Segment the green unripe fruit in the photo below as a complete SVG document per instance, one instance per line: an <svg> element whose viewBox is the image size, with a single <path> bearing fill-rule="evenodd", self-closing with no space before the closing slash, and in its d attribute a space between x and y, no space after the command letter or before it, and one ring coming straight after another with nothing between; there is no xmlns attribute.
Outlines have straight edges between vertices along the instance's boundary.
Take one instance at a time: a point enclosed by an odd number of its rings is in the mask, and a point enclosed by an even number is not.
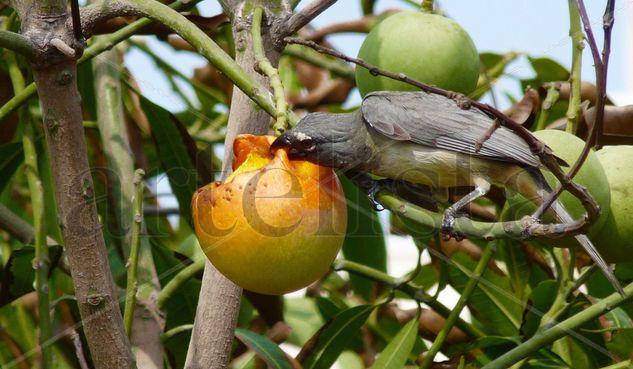
<svg viewBox="0 0 633 369"><path fill-rule="evenodd" d="M611 208L609 184L606 174L595 152L591 151L579 171L572 180L587 189L593 198L600 205L601 213L599 218L589 229L588 236L591 238L599 232L605 224ZM584 141L574 135L558 130L542 130L534 132L534 135L550 147L555 155L566 161L571 166L561 168L567 173L579 156L584 146ZM535 210L536 206L519 195L508 195L508 213L514 219L519 219L524 216L529 215ZM559 198L565 207L575 220L587 213L580 200L565 190ZM545 243L558 247L569 247L577 244L570 236L560 239L549 240ZM554 189L559 186L559 181L549 171L543 170L544 175L549 185ZM547 216L545 221L550 222L554 220L552 216Z"/></svg>
<svg viewBox="0 0 633 369"><path fill-rule="evenodd" d="M601 149L596 154L602 165L607 176L611 192L611 212L606 218L605 225L593 240L605 260L612 263L633 262L633 159L633 146L614 146Z"/></svg>
<svg viewBox="0 0 633 369"><path fill-rule="evenodd" d="M472 39L456 22L443 16L413 11L407 11L391 15L374 27L367 36L362 45L358 57L384 70L396 73L403 73L412 78L428 84L469 95L476 88L479 72L479 56ZM387 90L396 91L414 91L419 89L406 83L383 77L372 76L367 69L356 67L356 82L362 97L371 92Z"/></svg>

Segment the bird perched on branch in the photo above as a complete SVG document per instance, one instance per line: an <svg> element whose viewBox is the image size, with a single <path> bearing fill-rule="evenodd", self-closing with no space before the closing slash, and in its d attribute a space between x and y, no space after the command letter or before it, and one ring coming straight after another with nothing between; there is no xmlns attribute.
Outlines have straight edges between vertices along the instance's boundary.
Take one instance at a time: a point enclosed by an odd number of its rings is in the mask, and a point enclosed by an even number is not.
<svg viewBox="0 0 633 369"><path fill-rule="evenodd" d="M541 171L544 166L525 141L510 129L496 126L496 122L484 112L474 108L464 109L452 98L421 92L375 92L365 97L359 110L347 114L316 113L308 114L293 128L281 135L273 143L270 149L284 148L291 159L300 159L355 173L368 173L381 177L429 186L440 189L462 186L475 187L472 191L445 210L443 230L452 232L453 222L458 211L470 202L486 194L493 185L517 192L537 203L541 203L544 195L552 191L545 180ZM623 294L622 287L587 236L582 234L574 236L607 277L616 290ZM574 221L558 199L551 208L557 219L565 224Z"/></svg>

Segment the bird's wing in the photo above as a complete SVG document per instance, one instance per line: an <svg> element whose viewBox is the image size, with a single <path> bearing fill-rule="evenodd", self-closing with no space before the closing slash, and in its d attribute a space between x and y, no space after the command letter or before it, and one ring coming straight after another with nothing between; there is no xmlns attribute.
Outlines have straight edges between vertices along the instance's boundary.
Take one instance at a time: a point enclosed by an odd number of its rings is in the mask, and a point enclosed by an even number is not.
<svg viewBox="0 0 633 369"><path fill-rule="evenodd" d="M366 96L362 104L362 114L366 123L380 133L392 139L415 142L419 144L453 151L488 159L518 163L537 167L542 165L537 156L533 154L525 141L509 129L502 127L497 128L477 152L475 146L489 131L494 123L493 119L477 109L462 109L453 100L440 95L421 92L376 92Z"/></svg>

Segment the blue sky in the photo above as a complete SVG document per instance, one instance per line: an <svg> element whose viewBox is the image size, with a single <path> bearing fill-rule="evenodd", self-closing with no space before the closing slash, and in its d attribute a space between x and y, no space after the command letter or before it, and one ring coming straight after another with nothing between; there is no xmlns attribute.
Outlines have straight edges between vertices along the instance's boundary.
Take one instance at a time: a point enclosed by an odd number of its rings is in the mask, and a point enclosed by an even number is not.
<svg viewBox="0 0 633 369"><path fill-rule="evenodd" d="M568 1L489 0L473 1L444 0L437 2L448 16L456 20L471 36L480 51L503 52L512 50L525 52L533 56L544 56L552 58L569 68L571 62L571 46L568 34ZM617 104L633 104L633 0L621 0L616 3L616 21L614 26L608 92ZM184 104L170 92L170 88L151 60L137 51L131 51L126 58L126 65L139 81L145 94L160 105L174 111L184 108ZM205 65L205 59L188 52L175 52L152 38L146 38L147 42L162 56L183 73L191 75L193 68ZM356 18L361 15L360 0L340 0L312 23L317 27ZM363 39L363 34L345 34L329 38L332 43L347 54L356 55ZM587 0L586 4L600 47L602 43L602 14L605 1ZM511 64L508 69L511 74L522 77L530 76L531 69L524 59ZM583 56L583 79L594 81L593 63L587 46ZM394 0L378 0L375 7L379 11L392 8L409 8L405 2ZM209 15L217 14L220 8L216 0L206 0L198 5L202 14ZM498 85L498 90L508 90L516 95L520 94L519 84L510 79L502 79ZM304 6L309 0L303 0L299 6ZM359 100L359 96L352 96L353 101Z"/></svg>

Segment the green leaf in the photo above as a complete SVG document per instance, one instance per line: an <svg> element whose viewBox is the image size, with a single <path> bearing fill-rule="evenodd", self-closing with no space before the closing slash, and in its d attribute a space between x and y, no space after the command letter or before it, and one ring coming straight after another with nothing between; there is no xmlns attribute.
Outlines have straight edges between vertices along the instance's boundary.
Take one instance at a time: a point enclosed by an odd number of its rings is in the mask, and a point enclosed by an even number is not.
<svg viewBox="0 0 633 369"><path fill-rule="evenodd" d="M46 141L42 139L37 141L37 155L39 172L42 183L44 195L44 205L47 234L56 241L61 243L62 238L58 213L55 198L55 193L48 153L46 149Z"/></svg>
<svg viewBox="0 0 633 369"><path fill-rule="evenodd" d="M482 328L489 334L504 336L513 336L517 334L520 326L522 309L521 305L510 292L511 288L509 278L498 274L487 268L469 300L468 306L474 317L482 324ZM452 263L449 269L449 276L450 284L459 292L464 289L477 262L461 251L450 256Z"/></svg>
<svg viewBox="0 0 633 369"><path fill-rule="evenodd" d="M355 336L359 334L360 329L377 305L360 305L345 310L338 314L331 320L326 323L303 347L297 358L302 364L304 369L326 369L331 367L341 353Z"/></svg>
<svg viewBox="0 0 633 369"><path fill-rule="evenodd" d="M406 362L408 356L411 352L413 348L417 334L419 322L417 318L405 324L395 337L388 344L378 357L372 368L379 369L402 368Z"/></svg>
<svg viewBox="0 0 633 369"><path fill-rule="evenodd" d="M551 59L542 57L538 58L528 57L528 59L537 76L537 77L540 82L560 81L565 81L569 79L569 71L559 63Z"/></svg>
<svg viewBox="0 0 633 369"><path fill-rule="evenodd" d="M35 256L35 250L33 246L23 246L22 248L12 251L6 264L0 275L0 306L5 305L26 294L33 291L33 285L35 277L35 271L33 267L33 259ZM61 256L62 250L62 246L53 246L49 248L49 259L53 265L56 265Z"/></svg>
<svg viewBox="0 0 633 369"><path fill-rule="evenodd" d="M332 300L318 295L315 299L315 302L319 312L325 321L329 320L344 309L339 306Z"/></svg>
<svg viewBox="0 0 633 369"><path fill-rule="evenodd" d="M263 360L271 367L275 369L292 369L291 365L288 361L283 351L272 341L265 337L243 328L237 328L235 331L235 336L242 342L251 349Z"/></svg>
<svg viewBox="0 0 633 369"><path fill-rule="evenodd" d="M17 142L0 145L0 193L3 191L13 176L14 173L24 160L22 144L21 142Z"/></svg>
<svg viewBox="0 0 633 369"><path fill-rule="evenodd" d="M384 233L376 212L371 206L366 195L362 192L344 176L339 176L347 199L348 219L346 238L342 247L344 258L386 272L386 262L387 254ZM376 287L376 283L358 275L350 275L350 280L353 291L367 301L371 301L372 293Z"/></svg>
<svg viewBox="0 0 633 369"><path fill-rule="evenodd" d="M558 282L554 280L547 280L540 283L532 292L530 296L524 317L524 321L521 330L522 334L527 337L530 337L535 334L540 326L542 316L549 310L558 293Z"/></svg>
<svg viewBox="0 0 633 369"><path fill-rule="evenodd" d="M529 287L529 283L531 272L531 267L526 255L519 242L507 239L509 240L499 240L497 247L497 251L507 268L512 290L520 301L524 301L525 295L529 292L525 290Z"/></svg>
<svg viewBox="0 0 633 369"><path fill-rule="evenodd" d="M178 128L182 126L174 115L140 95L141 105L151 125L152 131L152 137L156 146L161 166L167 175L172 190L178 202L181 216L192 226L191 209L191 201L193 194L198 187L198 174L190 157L186 142L187 138L191 140L190 136L185 137L186 130Z"/></svg>
<svg viewBox="0 0 633 369"><path fill-rule="evenodd" d="M95 92L95 77L94 77L92 61L88 61L80 64L77 67L77 82L78 88L81 98L82 106L85 120L91 120L95 121L97 118L97 104L98 104Z"/></svg>
<svg viewBox="0 0 633 369"><path fill-rule="evenodd" d="M287 342L300 347L304 345L319 329L322 325L324 321L322 319L314 299L302 297L296 298L286 298L284 302L284 318L292 329Z"/></svg>
<svg viewBox="0 0 633 369"><path fill-rule="evenodd" d="M611 338L607 344L607 347L609 352L618 356L623 359L626 358L630 358L633 353L633 329L621 329L611 333Z"/></svg>

